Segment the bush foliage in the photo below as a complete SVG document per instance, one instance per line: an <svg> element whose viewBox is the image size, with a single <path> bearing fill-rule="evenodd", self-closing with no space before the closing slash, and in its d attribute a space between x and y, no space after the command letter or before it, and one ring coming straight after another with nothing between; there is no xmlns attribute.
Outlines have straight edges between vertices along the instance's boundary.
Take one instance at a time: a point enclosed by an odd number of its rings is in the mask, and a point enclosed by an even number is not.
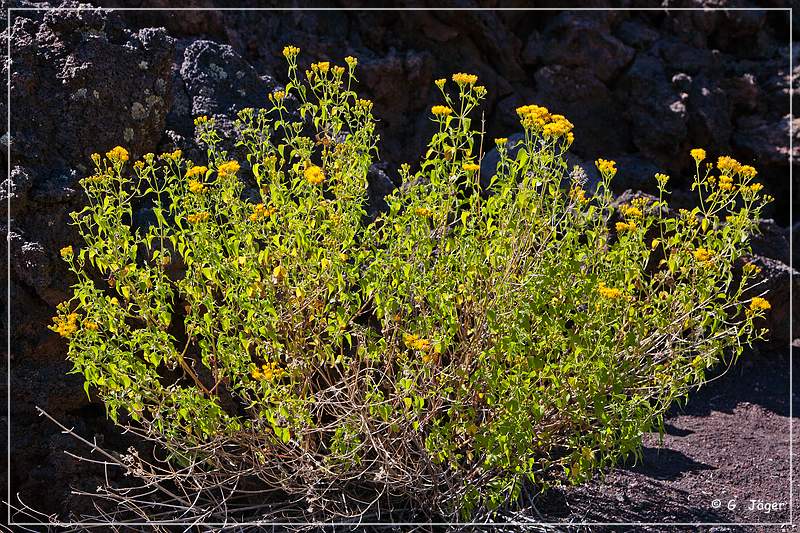
<svg viewBox="0 0 800 533"><path fill-rule="evenodd" d="M61 251L77 279L72 299L60 306L53 328L69 340L69 358L118 423L133 421L161 440L177 463L230 471L305 499L318 511L347 514L340 492L406 498L444 516L474 516L517 498L526 482L541 489L563 482L579 482L639 448L642 433L659 427L666 408L704 380L705 371L763 334L753 323L770 307L766 299L743 296L755 276L755 266L736 271L765 202L753 168L723 156L712 166L701 149L693 150L698 208L675 212L667 208L667 175L656 175L661 197L616 205L609 186L616 171L614 161L597 160L601 181L591 193L564 162L573 137L571 122L534 104L517 109L525 134L518 146L497 138L497 168L481 168L484 139L471 118L486 92L475 76L461 73L437 82L443 101L431 109L435 131L417 171L401 167L404 185L387 198L388 210L372 220L366 213L367 174L378 153L373 105L353 92L357 60L348 56L344 68L321 61L301 75L296 47L286 47L290 82L268 98L268 108L239 113L237 147L247 154L247 163L234 161L224 150L213 119L197 118L197 137L208 153L202 164L189 161L178 151L131 162L121 146L93 158L97 172L82 181L89 203L72 217L85 243ZM133 213L146 203L152 206L152 223L136 226Z"/></svg>

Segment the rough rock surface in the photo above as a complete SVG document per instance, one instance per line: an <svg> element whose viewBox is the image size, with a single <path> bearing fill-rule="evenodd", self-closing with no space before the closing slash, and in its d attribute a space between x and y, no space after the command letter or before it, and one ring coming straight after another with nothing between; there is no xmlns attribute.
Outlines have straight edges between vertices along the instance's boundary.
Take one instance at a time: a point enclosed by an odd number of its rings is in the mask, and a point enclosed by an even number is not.
<svg viewBox="0 0 800 533"><path fill-rule="evenodd" d="M663 170L673 176L675 202L692 202L685 188L693 164L687 150L703 145L715 156L724 151L758 168L768 192L778 198L768 216L776 220L753 245L774 292L770 322L788 338L788 287L798 279L788 266L789 201L789 164L800 156L800 122L789 115L789 23L787 13L758 11L494 12L490 11L328 12L164 11L109 12L83 9L57 12L15 11L11 23L11 154L7 131L2 140L1 164L11 161L11 176L0 186L2 205L10 196L12 205L10 235L12 310L12 485L29 501L48 511L78 511L80 503L65 499L70 483L90 483L99 472L77 466L61 453L74 445L34 413L39 405L87 436L111 436L101 408L88 401L77 376L65 377L64 344L45 328L56 304L65 298L70 281L56 250L75 239L67 215L83 201L76 181L88 173L89 154L123 144L136 156L183 147L192 158L193 116L213 114L229 133L237 110L263 103L267 92L284 82L285 64L280 52L286 42L302 47L301 62L358 56L362 95L375 100L383 159L369 171L371 213L385 193L399 185L395 168L404 161L417 162L433 130L426 113L438 96L431 80L459 71L476 72L490 92L485 108L487 139L519 132L515 107L536 101L568 116L576 125L576 143L569 163L582 165L591 183L596 157L616 158L620 170L614 185L618 193L628 189L652 191L654 171ZM162 0L141 0L136 7L171 7ZM25 0L5 0L2 7L31 7ZM99 0L96 5L130 7L129 2ZM794 119L794 153L789 153L788 130ZM195 7L223 6L213 0L198 0ZM343 0L332 5L358 7L365 4ZM733 0L717 0L713 7L734 6ZM79 3L55 3L50 5L77 8ZM800 68L793 67L797 85ZM458 6L479 5L471 0ZM747 0L734 5L751 7Z"/></svg>

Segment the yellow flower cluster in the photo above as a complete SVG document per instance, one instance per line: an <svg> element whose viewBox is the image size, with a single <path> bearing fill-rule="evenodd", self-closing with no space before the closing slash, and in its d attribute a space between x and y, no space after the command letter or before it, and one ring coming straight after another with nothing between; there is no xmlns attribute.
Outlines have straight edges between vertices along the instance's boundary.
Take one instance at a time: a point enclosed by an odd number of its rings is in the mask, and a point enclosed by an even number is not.
<svg viewBox="0 0 800 533"><path fill-rule="evenodd" d="M668 182L670 178L668 175L661 173L657 173L656 172L655 177L658 183L663 187Z"/></svg>
<svg viewBox="0 0 800 533"><path fill-rule="evenodd" d="M758 192L762 190L763 188L763 184L759 183L754 183L750 185L749 188L752 192Z"/></svg>
<svg viewBox="0 0 800 533"><path fill-rule="evenodd" d="M744 177L749 179L755 177L757 174L757 170L753 167L749 165L741 165L738 170L739 174Z"/></svg>
<svg viewBox="0 0 800 533"><path fill-rule="evenodd" d="M550 117L549 111L547 108L533 104L518 107L516 111L520 119L523 126L527 128L542 128L548 121Z"/></svg>
<svg viewBox="0 0 800 533"><path fill-rule="evenodd" d="M194 119L194 125L199 127L209 122L211 120L205 115L201 115L203 116L199 116Z"/></svg>
<svg viewBox="0 0 800 533"><path fill-rule="evenodd" d="M733 180L731 176L727 174L722 174L719 178L719 188L723 190L729 191L734 188L733 184Z"/></svg>
<svg viewBox="0 0 800 533"><path fill-rule="evenodd" d="M313 185L317 185L321 183L325 180L325 174L322 168L316 165L309 165L304 171L304 176L307 181Z"/></svg>
<svg viewBox="0 0 800 533"><path fill-rule="evenodd" d="M453 112L451 108L447 106L441 105L436 105L431 108L432 114L436 116L449 116Z"/></svg>
<svg viewBox="0 0 800 533"><path fill-rule="evenodd" d="M348 66L348 67L352 69L356 67L358 63L358 59L352 56L348 56L346 57L345 58L345 62Z"/></svg>
<svg viewBox="0 0 800 533"><path fill-rule="evenodd" d="M219 176L223 177L236 174L240 170L240 166L238 162L234 160L231 160L220 165L217 170Z"/></svg>
<svg viewBox="0 0 800 533"><path fill-rule="evenodd" d="M757 264L751 263L746 263L743 267L743 271L748 274L757 274L761 272L761 268L756 265Z"/></svg>
<svg viewBox="0 0 800 533"><path fill-rule="evenodd" d="M479 165L475 163L470 162L468 163L464 163L462 166L463 170L467 172L475 172L479 170L480 166Z"/></svg>
<svg viewBox="0 0 800 533"><path fill-rule="evenodd" d="M99 327L97 323L93 321L86 319L83 323L84 328L88 330L95 331L97 331Z"/></svg>
<svg viewBox="0 0 800 533"><path fill-rule="evenodd" d="M751 301L749 309L752 311L758 311L756 310L765 311L771 309L771 305L768 300L761 297L754 297Z"/></svg>
<svg viewBox="0 0 800 533"><path fill-rule="evenodd" d="M270 216L276 211L273 207L266 208L262 202L253 206L253 212L250 216L249 219L254 222L261 220Z"/></svg>
<svg viewBox="0 0 800 533"><path fill-rule="evenodd" d="M440 88L438 89L443 89L443 88L446 83L446 79L442 78L435 80L435 82L436 86Z"/></svg>
<svg viewBox="0 0 800 533"><path fill-rule="evenodd" d="M268 95L268 98L273 101L277 102L281 102L285 97L286 96L284 91L280 90L276 90Z"/></svg>
<svg viewBox="0 0 800 533"><path fill-rule="evenodd" d="M160 157L164 159L175 161L179 160L180 159L182 155L182 151L179 149L174 150L176 151L170 152L162 153Z"/></svg>
<svg viewBox="0 0 800 533"><path fill-rule="evenodd" d="M703 263L708 262L712 259L712 253L704 247L700 247L692 253L696 260Z"/></svg>
<svg viewBox="0 0 800 533"><path fill-rule="evenodd" d="M576 185L574 185L570 190L569 197L574 201L580 204L584 204L588 202L585 194L586 194L584 189Z"/></svg>
<svg viewBox="0 0 800 533"><path fill-rule="evenodd" d="M620 206L620 211L623 216L633 218L638 218L643 216L641 209L636 205L632 205L624 204Z"/></svg>
<svg viewBox="0 0 800 533"><path fill-rule="evenodd" d="M287 59L296 57L299 54L300 50L297 46L288 45L283 48L283 49L282 53Z"/></svg>
<svg viewBox="0 0 800 533"><path fill-rule="evenodd" d="M111 161L116 162L123 162L128 161L129 155L128 151L124 148L120 146L116 146L105 154Z"/></svg>
<svg viewBox="0 0 800 533"><path fill-rule="evenodd" d="M200 213L195 213L187 216L187 221L192 224L196 224L204 221L209 218L209 212L198 212Z"/></svg>
<svg viewBox="0 0 800 533"><path fill-rule="evenodd" d="M190 179L188 183L188 188L191 193L196 194L202 194L205 190L205 186L199 181L194 179Z"/></svg>
<svg viewBox="0 0 800 533"><path fill-rule="evenodd" d="M358 99L356 103L356 106L363 109L368 110L372 108L373 107L373 103L371 100L367 99Z"/></svg>
<svg viewBox="0 0 800 533"><path fill-rule="evenodd" d="M203 166L193 166L186 171L185 178L193 178L197 176L204 176L207 171L207 167Z"/></svg>
<svg viewBox="0 0 800 533"><path fill-rule="evenodd" d="M452 80L459 85L468 85L466 84L472 85L476 83L478 79L476 75L464 73L456 73L452 75Z"/></svg>
<svg viewBox="0 0 800 533"><path fill-rule="evenodd" d="M600 172L604 175L609 175L613 177L617 171L616 166L616 162L612 160L606 160L601 158L601 159L596 160L595 164Z"/></svg>
<svg viewBox="0 0 800 533"><path fill-rule="evenodd" d="M316 62L318 63L313 63L311 66L312 71L315 72L323 73L323 74L328 72L330 68L330 63L328 62Z"/></svg>
<svg viewBox="0 0 800 533"><path fill-rule="evenodd" d="M608 287L604 282L600 282L597 287L598 292L602 297L610 299L616 299L622 297L622 293L621 289Z"/></svg>
<svg viewBox="0 0 800 533"><path fill-rule="evenodd" d="M336 66L333 66L332 70L335 76L339 77L343 75L345 71L345 67L334 65Z"/></svg>
<svg viewBox="0 0 800 533"><path fill-rule="evenodd" d="M76 313L70 313L65 318L57 317L59 316L54 317L55 331L61 336L67 338L71 336L78 328L77 324L78 314Z"/></svg>
<svg viewBox="0 0 800 533"><path fill-rule="evenodd" d="M720 171L725 172L738 172L741 166L741 164L736 160L728 156L719 156L717 163L717 167Z"/></svg>
<svg viewBox="0 0 800 533"><path fill-rule="evenodd" d="M432 345L430 340L422 338L416 335L406 333L403 337L404 344L409 348L420 351L426 352L430 350Z"/></svg>
<svg viewBox="0 0 800 533"><path fill-rule="evenodd" d="M252 370L251 374L254 379L261 381L268 380L279 379L285 375L285 371L275 362L270 362L263 365L259 368Z"/></svg>
<svg viewBox="0 0 800 533"><path fill-rule="evenodd" d="M429 218L433 213L430 209L422 207L417 207L414 212L418 216L419 216L423 218Z"/></svg>
<svg viewBox="0 0 800 533"><path fill-rule="evenodd" d="M574 125L562 115L555 114L550 117L551 121L545 124L543 128L543 135L546 137L559 137L566 136L571 144L572 140L571 133Z"/></svg>
<svg viewBox="0 0 800 533"><path fill-rule="evenodd" d="M60 254L62 258L68 258L72 257L74 253L73 248L70 244L60 249Z"/></svg>
<svg viewBox="0 0 800 533"><path fill-rule="evenodd" d="M706 158L706 152L704 149L700 148L695 148L690 151L690 155L698 164Z"/></svg>
<svg viewBox="0 0 800 533"><path fill-rule="evenodd" d="M495 144L498 146L502 146L508 143L508 139L504 137L501 138L496 138L495 140Z"/></svg>
<svg viewBox="0 0 800 533"><path fill-rule="evenodd" d="M617 231L617 232L634 231L637 227L636 223L632 221L627 221L625 222L617 222L615 226Z"/></svg>

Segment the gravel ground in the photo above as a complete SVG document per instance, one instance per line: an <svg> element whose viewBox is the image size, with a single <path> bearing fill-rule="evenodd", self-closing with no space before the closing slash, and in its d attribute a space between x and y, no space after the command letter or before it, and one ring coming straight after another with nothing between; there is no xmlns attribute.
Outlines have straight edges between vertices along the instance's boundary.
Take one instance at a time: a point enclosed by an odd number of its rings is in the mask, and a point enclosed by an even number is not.
<svg viewBox="0 0 800 533"><path fill-rule="evenodd" d="M673 408L665 424L665 434L661 443L657 434L647 435L644 440L643 461L622 466L609 473L604 480L554 493L543 499L540 510L547 519L569 522L685 523L682 527L660 525L647 528L636 525L592 527L592 531L610 530L617 531L777 531L790 528L773 525L789 522L789 411L789 358L786 354L766 353L742 357L736 365L691 396L686 405ZM798 450L798 401L794 394L794 449ZM694 523L731 523L748 525L695 526ZM796 459L793 464L795 488L800 470ZM800 510L795 489L794 516ZM794 391L799 382L794 374Z"/></svg>

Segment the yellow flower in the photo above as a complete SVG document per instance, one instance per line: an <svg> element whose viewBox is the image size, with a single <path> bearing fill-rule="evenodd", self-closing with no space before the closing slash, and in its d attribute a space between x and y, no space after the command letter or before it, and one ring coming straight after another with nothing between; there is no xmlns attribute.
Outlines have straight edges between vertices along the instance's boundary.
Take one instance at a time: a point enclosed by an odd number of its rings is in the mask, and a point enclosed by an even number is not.
<svg viewBox="0 0 800 533"><path fill-rule="evenodd" d="M758 192L762 190L763 188L763 184L759 183L754 183L750 185L749 188L752 192Z"/></svg>
<svg viewBox="0 0 800 533"><path fill-rule="evenodd" d="M585 195L585 190L575 184L570 190L570 198L579 204L583 204L589 202Z"/></svg>
<svg viewBox="0 0 800 533"><path fill-rule="evenodd" d="M711 252L704 248L705 247L701 247L693 252L693 254L696 260L702 262L707 262L711 260L712 256Z"/></svg>
<svg viewBox="0 0 800 533"><path fill-rule="evenodd" d="M73 312L69 314L64 318L59 317L57 316L53 318L55 326L53 330L63 337L67 338L71 336L78 328L77 324L78 314Z"/></svg>
<svg viewBox="0 0 800 533"><path fill-rule="evenodd" d="M318 71L322 73L326 73L329 71L330 67L330 63L328 62L319 62L311 64L311 67L314 72Z"/></svg>
<svg viewBox="0 0 800 533"><path fill-rule="evenodd" d="M761 272L761 268L756 265L757 264L751 263L746 263L743 267L743 271L748 274L757 274Z"/></svg>
<svg viewBox="0 0 800 533"><path fill-rule="evenodd" d="M105 154L113 162L124 162L129 159L129 155L128 151L124 148L120 146L117 146Z"/></svg>
<svg viewBox="0 0 800 533"><path fill-rule="evenodd" d="M334 66L332 70L335 75L337 76L341 76L344 74L345 70L345 68L341 66Z"/></svg>
<svg viewBox="0 0 800 533"><path fill-rule="evenodd" d="M176 151L163 153L159 156L163 159L166 159L174 161L176 161L180 159L182 155L182 151L179 149L174 150Z"/></svg>
<svg viewBox="0 0 800 533"><path fill-rule="evenodd" d="M417 207L415 210L415 214L423 218L427 218L431 216L433 214L431 210L427 208L421 207Z"/></svg>
<svg viewBox="0 0 800 533"><path fill-rule="evenodd" d="M476 75L463 73L456 73L452 75L452 80L459 85L464 85L469 84L471 85L476 83L478 78Z"/></svg>
<svg viewBox="0 0 800 533"><path fill-rule="evenodd" d="M325 174L322 168L318 166L314 165L310 165L305 169L304 174L305 179L310 183L314 185L317 185L321 183L325 180Z"/></svg>
<svg viewBox="0 0 800 533"><path fill-rule="evenodd" d="M474 172L478 171L481 167L477 164L473 163L469 162L471 163L464 163L462 166L463 170L467 172Z"/></svg>
<svg viewBox="0 0 800 533"><path fill-rule="evenodd" d="M741 165L738 161L728 156L719 156L717 163L717 167L720 171L727 172L736 172L740 169Z"/></svg>
<svg viewBox="0 0 800 533"><path fill-rule="evenodd" d="M145 165L143 161L136 161L134 164L134 168L138 170L142 170L143 169Z"/></svg>
<svg viewBox="0 0 800 533"><path fill-rule="evenodd" d="M765 311L771 309L771 304L765 299L761 297L754 297L751 301L749 309L752 311L758 311L756 310Z"/></svg>
<svg viewBox="0 0 800 533"><path fill-rule="evenodd" d="M203 115L199 116L194 119L194 125L196 126L200 126L205 124L209 122L210 120L207 116Z"/></svg>
<svg viewBox="0 0 800 533"><path fill-rule="evenodd" d="M263 219L272 215L275 211L274 207L266 208L262 202L253 206L253 212L250 216L249 219L254 222Z"/></svg>
<svg viewBox="0 0 800 533"><path fill-rule="evenodd" d="M278 91L275 91L269 95L269 99L278 102L282 101L285 97L285 92L281 90L276 90Z"/></svg>
<svg viewBox="0 0 800 533"><path fill-rule="evenodd" d="M430 350L431 346L431 341L420 337L416 335L412 334L405 333L403 336L403 340L406 347L421 351L426 351Z"/></svg>
<svg viewBox="0 0 800 533"><path fill-rule="evenodd" d="M192 178L198 176L204 175L207 171L207 167L203 166L193 166L186 171L185 178Z"/></svg>
<svg viewBox="0 0 800 533"><path fill-rule="evenodd" d="M440 88L442 90L446 82L446 79L442 78L441 79L437 79L435 82L436 86Z"/></svg>
<svg viewBox="0 0 800 533"><path fill-rule="evenodd" d="M706 158L706 152L704 149L700 148L695 148L690 151L691 156L698 164Z"/></svg>
<svg viewBox="0 0 800 533"><path fill-rule="evenodd" d="M299 48L291 45L288 45L284 47L282 52L284 56L288 59L296 57L299 54L300 50Z"/></svg>
<svg viewBox="0 0 800 533"><path fill-rule="evenodd" d="M285 375L285 371L275 362L269 362L266 364L262 365L261 369L257 368L251 371L251 376L255 379L260 381L278 379Z"/></svg>
<svg viewBox="0 0 800 533"><path fill-rule="evenodd" d="M626 222L617 222L615 226L618 232L630 231L634 231L637 227L634 221L628 221Z"/></svg>
<svg viewBox="0 0 800 533"><path fill-rule="evenodd" d="M205 186L199 181L194 179L190 179L188 183L188 187L190 192L194 194L199 194L205 191Z"/></svg>
<svg viewBox="0 0 800 533"><path fill-rule="evenodd" d="M719 178L719 188L723 190L729 191L733 189L733 180L730 176L726 174L722 174Z"/></svg>
<svg viewBox="0 0 800 533"><path fill-rule="evenodd" d="M192 224L196 224L204 221L209 218L209 212L198 212L200 213L195 213L187 216L187 221Z"/></svg>
<svg viewBox="0 0 800 533"><path fill-rule="evenodd" d="M97 323L87 319L87 320L84 321L83 326L88 330L94 331L98 330L98 325Z"/></svg>
<svg viewBox="0 0 800 533"><path fill-rule="evenodd" d="M613 177L617 171L616 166L616 162L612 160L606 160L601 158L596 161L596 165L600 172L604 175L608 175Z"/></svg>
<svg viewBox="0 0 800 533"><path fill-rule="evenodd" d="M616 299L622 297L622 292L620 289L616 288L607 287L604 282L600 282L597 287L598 292L602 297L610 299Z"/></svg>
<svg viewBox="0 0 800 533"><path fill-rule="evenodd" d="M358 62L357 58L356 58L352 56L347 56L345 59L345 63L347 64L349 68L353 69L357 66Z"/></svg>
<svg viewBox="0 0 800 533"><path fill-rule="evenodd" d="M670 179L668 175L662 173L658 173L654 175L658 183L662 185L662 188L669 180Z"/></svg>
<svg viewBox="0 0 800 533"><path fill-rule="evenodd" d="M547 108L533 104L519 107L515 110L521 120L521 124L527 129L534 128L542 128L547 123L550 118L550 114Z"/></svg>
<svg viewBox="0 0 800 533"><path fill-rule="evenodd" d="M60 249L60 254L62 258L68 258L72 257L74 253L73 248L70 244Z"/></svg>
<svg viewBox="0 0 800 533"><path fill-rule="evenodd" d="M371 109L373 107L373 103L371 100L367 99L358 99L356 103L357 107L367 110Z"/></svg>
<svg viewBox="0 0 800 533"><path fill-rule="evenodd" d="M432 114L436 116L448 116L453 113L450 107L442 105L436 105L431 108Z"/></svg>
<svg viewBox="0 0 800 533"><path fill-rule="evenodd" d="M624 204L620 206L620 212L626 217L635 218L642 217L643 213L638 207L630 205Z"/></svg>
<svg viewBox="0 0 800 533"><path fill-rule="evenodd" d="M746 178L754 178L757 174L757 170L753 167L749 165L741 165L738 170L741 175Z"/></svg>
<svg viewBox="0 0 800 533"><path fill-rule="evenodd" d="M480 98L484 97L487 93L485 86L480 85L482 86L475 86L474 88L476 95Z"/></svg>
<svg viewBox="0 0 800 533"><path fill-rule="evenodd" d="M495 144L498 146L502 146L508 143L508 139L504 137L502 138L496 138L495 140Z"/></svg>
<svg viewBox="0 0 800 533"><path fill-rule="evenodd" d="M565 136L571 132L574 126L573 124L562 115L555 114L550 117L551 122L545 123L543 127L543 135L546 137L560 137Z"/></svg>
<svg viewBox="0 0 800 533"><path fill-rule="evenodd" d="M219 166L217 170L219 176L223 177L225 176L234 175L240 170L240 166L238 162L234 160L223 163Z"/></svg>

